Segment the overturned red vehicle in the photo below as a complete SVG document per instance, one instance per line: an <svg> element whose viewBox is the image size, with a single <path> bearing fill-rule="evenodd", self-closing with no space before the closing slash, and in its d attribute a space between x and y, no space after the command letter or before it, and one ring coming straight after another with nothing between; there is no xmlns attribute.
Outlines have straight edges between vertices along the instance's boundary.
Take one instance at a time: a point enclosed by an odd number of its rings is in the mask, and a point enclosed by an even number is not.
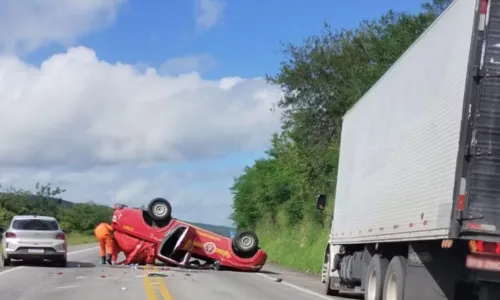
<svg viewBox="0 0 500 300"><path fill-rule="evenodd" d="M266 262L267 254L258 247L258 239L254 232L250 231L239 232L233 240L229 238L203 229L173 218L171 205L166 199L156 198L151 201L146 209L128 207L124 205L116 205L113 216L112 223L115 240L120 251L124 252L126 258L123 264L153 264L157 260L161 261L166 264L184 267L200 267L197 263L199 259L205 262L204 266L208 266L218 269L230 269L244 271L259 271Z"/></svg>

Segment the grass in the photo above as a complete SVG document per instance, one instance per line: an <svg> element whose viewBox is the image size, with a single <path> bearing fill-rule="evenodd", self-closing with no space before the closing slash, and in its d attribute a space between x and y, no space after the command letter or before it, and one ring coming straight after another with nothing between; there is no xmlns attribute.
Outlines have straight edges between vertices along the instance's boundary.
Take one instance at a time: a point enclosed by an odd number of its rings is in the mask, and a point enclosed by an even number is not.
<svg viewBox="0 0 500 300"><path fill-rule="evenodd" d="M305 222L292 228L284 225L283 218L278 217L278 220L273 224L268 221L261 222L260 226L256 229L259 239L259 243L262 249L268 253L268 262L275 263L284 266L314 274L319 274L321 271L324 253L328 240L330 229L328 226L323 227L312 225L312 223Z"/></svg>
<svg viewBox="0 0 500 300"><path fill-rule="evenodd" d="M97 241L95 236L93 235L80 233L76 232L72 232L67 235L67 240L69 245L79 245L83 244L96 243Z"/></svg>

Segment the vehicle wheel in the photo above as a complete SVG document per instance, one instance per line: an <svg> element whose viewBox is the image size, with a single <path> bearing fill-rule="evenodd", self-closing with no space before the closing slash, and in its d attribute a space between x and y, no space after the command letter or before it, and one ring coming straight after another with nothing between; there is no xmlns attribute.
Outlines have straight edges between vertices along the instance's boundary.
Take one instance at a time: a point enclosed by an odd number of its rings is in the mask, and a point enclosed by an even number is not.
<svg viewBox="0 0 500 300"><path fill-rule="evenodd" d="M167 200L163 198L156 198L151 201L150 202L148 206L148 213L153 220L156 221L165 221L169 219L170 219L172 211L171 205L168 200Z"/></svg>
<svg viewBox="0 0 500 300"><path fill-rule="evenodd" d="M67 259L65 258L61 259L55 261L55 265L58 267L64 268L67 267Z"/></svg>
<svg viewBox="0 0 500 300"><path fill-rule="evenodd" d="M404 294L404 290L406 275L406 266L407 262L405 257L399 256L395 256L391 261L389 265L385 276L384 285L384 295L383 299L388 300L403 300Z"/></svg>
<svg viewBox="0 0 500 300"><path fill-rule="evenodd" d="M375 254L372 258L370 263L366 271L365 276L365 300L382 300L384 283L385 276L389 265L389 260L380 256L379 254Z"/></svg>
<svg viewBox="0 0 500 300"><path fill-rule="evenodd" d="M5 266L11 266L11 259L9 258L4 257L3 253L2 255L1 253L0 256L2 261L2 265Z"/></svg>
<svg viewBox="0 0 500 300"><path fill-rule="evenodd" d="M237 251L246 255L253 256L258 250L258 238L256 234L252 231L243 231L238 234L235 238L233 242L235 247Z"/></svg>
<svg viewBox="0 0 500 300"><path fill-rule="evenodd" d="M327 253L325 259L325 261L323 265L323 275L325 279L324 285L325 283L324 290L326 295L331 296L339 296L339 290L337 290L331 289L332 278L329 274L332 267L330 259L330 255L331 254Z"/></svg>

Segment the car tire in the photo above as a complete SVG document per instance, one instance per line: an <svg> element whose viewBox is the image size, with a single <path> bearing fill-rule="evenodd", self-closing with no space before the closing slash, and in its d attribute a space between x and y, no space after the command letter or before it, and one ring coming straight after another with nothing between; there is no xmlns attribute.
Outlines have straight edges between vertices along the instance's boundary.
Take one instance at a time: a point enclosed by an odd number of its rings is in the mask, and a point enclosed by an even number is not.
<svg viewBox="0 0 500 300"><path fill-rule="evenodd" d="M5 266L11 266L11 259L9 258L4 257L3 253L2 255L1 253L0 256L2 261L2 265Z"/></svg>
<svg viewBox="0 0 500 300"><path fill-rule="evenodd" d="M67 259L65 258L61 258L63 259L59 259L55 261L55 265L58 267L65 268L67 267Z"/></svg>
<svg viewBox="0 0 500 300"><path fill-rule="evenodd" d="M259 250L258 245L259 241L257 235L252 231L243 231L239 233L238 233L234 240L233 239L233 244L236 250L246 256L253 256Z"/></svg>
<svg viewBox="0 0 500 300"><path fill-rule="evenodd" d="M171 203L170 205L169 201L163 198L156 198L152 200L151 200L148 206L147 210L150 217L155 221L166 221L170 219L171 218L172 210Z"/></svg>

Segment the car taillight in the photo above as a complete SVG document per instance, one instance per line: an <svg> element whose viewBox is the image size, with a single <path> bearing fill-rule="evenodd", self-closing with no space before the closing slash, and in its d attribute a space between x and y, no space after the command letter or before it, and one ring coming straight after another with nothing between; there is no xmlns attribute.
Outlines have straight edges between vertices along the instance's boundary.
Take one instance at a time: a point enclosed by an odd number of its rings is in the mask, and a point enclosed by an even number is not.
<svg viewBox="0 0 500 300"><path fill-rule="evenodd" d="M471 252L478 254L487 254L500 255L500 243L495 243L480 241L470 241L469 244L469 248Z"/></svg>
<svg viewBox="0 0 500 300"><path fill-rule="evenodd" d="M17 236L12 232L6 232L5 234L5 238L14 238Z"/></svg>
<svg viewBox="0 0 500 300"><path fill-rule="evenodd" d="M64 233L60 233L56 235L56 239L61 240L65 240L66 237Z"/></svg>

